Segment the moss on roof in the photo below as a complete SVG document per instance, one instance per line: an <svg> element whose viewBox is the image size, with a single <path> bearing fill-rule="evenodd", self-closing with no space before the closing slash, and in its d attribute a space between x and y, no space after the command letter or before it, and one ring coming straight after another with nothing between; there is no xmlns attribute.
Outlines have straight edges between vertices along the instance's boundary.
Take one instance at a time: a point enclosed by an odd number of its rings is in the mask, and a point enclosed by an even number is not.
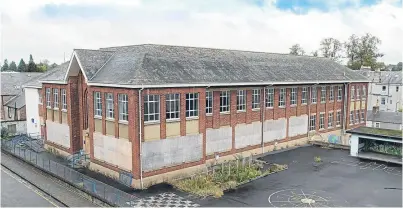
<svg viewBox="0 0 403 209"><path fill-rule="evenodd" d="M354 133L359 133L376 135L383 136L395 137L402 138L402 131L400 130L382 129L380 128L366 127L362 126L364 127L359 127L354 129L349 132Z"/></svg>

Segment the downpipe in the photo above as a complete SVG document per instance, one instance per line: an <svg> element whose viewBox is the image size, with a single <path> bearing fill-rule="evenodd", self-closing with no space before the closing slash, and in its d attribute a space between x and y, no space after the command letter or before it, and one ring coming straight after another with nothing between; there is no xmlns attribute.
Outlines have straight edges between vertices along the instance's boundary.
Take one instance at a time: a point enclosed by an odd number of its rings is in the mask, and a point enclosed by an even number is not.
<svg viewBox="0 0 403 209"><path fill-rule="evenodd" d="M262 124L261 127L261 149L263 155L264 152L264 127L265 117L266 103L265 98L266 100L266 87L264 87L263 90L263 104L261 111Z"/></svg>
<svg viewBox="0 0 403 209"><path fill-rule="evenodd" d="M139 131L139 144L140 154L139 152L140 160L140 179L141 189L144 189L143 182L143 178L142 161L142 104L142 92L144 88L140 88L138 92L138 111L139 125L138 123Z"/></svg>
<svg viewBox="0 0 403 209"><path fill-rule="evenodd" d="M349 83L344 83L344 93L343 110L343 118L342 131L341 135L342 137L342 141L345 141L346 123L347 125L346 117L347 119L346 115L346 111L348 98L347 96L348 86Z"/></svg>

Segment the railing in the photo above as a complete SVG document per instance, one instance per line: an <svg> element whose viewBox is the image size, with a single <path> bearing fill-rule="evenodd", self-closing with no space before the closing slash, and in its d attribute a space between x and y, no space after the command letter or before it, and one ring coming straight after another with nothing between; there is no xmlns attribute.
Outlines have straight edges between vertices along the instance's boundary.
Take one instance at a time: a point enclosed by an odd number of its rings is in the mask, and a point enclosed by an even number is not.
<svg viewBox="0 0 403 209"><path fill-rule="evenodd" d="M1 149L6 152L15 156L36 167L41 170L46 172L93 196L107 203L112 206L123 207L129 207L135 203L140 201L141 199L133 195L124 192L116 188L89 177L72 169L68 167L53 161L27 148L22 146L18 146L13 140L1 140ZM153 207L153 205L148 205L149 207Z"/></svg>

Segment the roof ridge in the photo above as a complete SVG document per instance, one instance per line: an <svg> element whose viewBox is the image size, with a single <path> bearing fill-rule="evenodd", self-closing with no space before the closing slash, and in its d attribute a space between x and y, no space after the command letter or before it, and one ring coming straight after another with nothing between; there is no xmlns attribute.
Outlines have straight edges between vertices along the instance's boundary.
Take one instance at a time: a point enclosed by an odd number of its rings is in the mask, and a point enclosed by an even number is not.
<svg viewBox="0 0 403 209"><path fill-rule="evenodd" d="M78 50L85 50L92 51L107 52L116 52L112 50L99 50L103 48L97 49L90 49L78 48L74 48L73 51Z"/></svg>

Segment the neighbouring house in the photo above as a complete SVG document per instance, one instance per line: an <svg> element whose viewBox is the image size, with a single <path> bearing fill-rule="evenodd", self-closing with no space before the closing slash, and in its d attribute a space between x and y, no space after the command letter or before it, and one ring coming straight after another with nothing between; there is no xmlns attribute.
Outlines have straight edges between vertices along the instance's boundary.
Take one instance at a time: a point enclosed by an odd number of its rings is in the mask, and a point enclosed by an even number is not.
<svg viewBox="0 0 403 209"><path fill-rule="evenodd" d="M373 110L369 110L367 113L367 119L366 126L371 127L386 129L402 130L402 112L391 112L379 111L379 107L374 105Z"/></svg>
<svg viewBox="0 0 403 209"><path fill-rule="evenodd" d="M22 72L1 72L1 128L7 128L10 135L19 134L26 134L26 109L25 96L23 90L22 85L32 79L40 75L42 73Z"/></svg>
<svg viewBox="0 0 403 209"><path fill-rule="evenodd" d="M369 90L368 101L368 110L372 110L372 107L379 104L379 111L386 111L395 112L401 110L403 106L402 101L402 90L403 86L402 77L402 71L372 71L360 70L361 73L367 77L370 81L369 87L368 92Z"/></svg>
<svg viewBox="0 0 403 209"><path fill-rule="evenodd" d="M337 138L342 142L349 142L344 130L365 125L368 80L362 75L326 58L257 52L189 47L145 44L129 46L102 48L97 50L83 49L75 49L73 53L64 75L52 78L46 77L40 79L43 102L39 106L39 115L43 120L45 136L45 147L66 156L82 150L90 155L89 169L118 178L120 173L130 173L133 179L132 187L143 188L184 173L193 172L216 160L232 159L236 154L249 155L307 143L310 137Z"/></svg>

